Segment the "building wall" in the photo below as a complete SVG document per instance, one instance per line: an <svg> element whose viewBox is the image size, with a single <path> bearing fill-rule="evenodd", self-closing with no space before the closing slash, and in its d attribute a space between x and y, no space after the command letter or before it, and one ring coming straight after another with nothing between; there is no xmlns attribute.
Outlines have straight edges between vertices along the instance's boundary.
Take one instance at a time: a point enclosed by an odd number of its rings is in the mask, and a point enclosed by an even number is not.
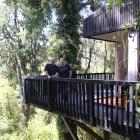
<svg viewBox="0 0 140 140"><path fill-rule="evenodd" d="M128 40L128 80L131 81L137 81L138 79L138 59L139 55L138 57L139 49L139 32L137 31L129 31Z"/></svg>

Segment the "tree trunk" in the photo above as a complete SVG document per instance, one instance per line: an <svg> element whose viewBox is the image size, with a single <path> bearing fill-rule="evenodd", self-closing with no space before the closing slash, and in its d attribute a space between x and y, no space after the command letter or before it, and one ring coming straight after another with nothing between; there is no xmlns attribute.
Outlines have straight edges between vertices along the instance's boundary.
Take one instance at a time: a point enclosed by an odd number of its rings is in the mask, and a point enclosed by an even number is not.
<svg viewBox="0 0 140 140"><path fill-rule="evenodd" d="M106 73L107 65L107 50L106 41L105 43L105 50L104 63L104 73Z"/></svg>
<svg viewBox="0 0 140 140"><path fill-rule="evenodd" d="M17 36L16 41L17 39L18 49L16 54L17 64L17 71L18 83L20 91L20 95L22 100L22 111L26 119L27 122L29 119L29 114L30 106L25 104L23 96L24 91L23 86L22 80L23 72L21 60L21 54L19 50L23 49L22 48L22 45L21 40L19 36ZM14 21L16 32L17 33L21 32L20 31L18 27L18 20L17 9L18 11L17 7L17 3L15 1L15 6L14 17Z"/></svg>
<svg viewBox="0 0 140 140"><path fill-rule="evenodd" d="M93 50L93 46L91 46L89 50L89 60L88 58L89 62L88 60L88 65L85 71L86 74L88 71L89 71L91 63Z"/></svg>

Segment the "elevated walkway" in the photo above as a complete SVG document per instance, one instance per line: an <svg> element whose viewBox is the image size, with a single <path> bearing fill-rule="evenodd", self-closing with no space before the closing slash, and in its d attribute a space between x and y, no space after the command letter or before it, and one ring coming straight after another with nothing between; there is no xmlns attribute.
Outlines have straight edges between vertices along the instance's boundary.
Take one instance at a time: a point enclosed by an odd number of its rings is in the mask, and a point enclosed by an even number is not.
<svg viewBox="0 0 140 140"><path fill-rule="evenodd" d="M82 79L78 79L74 78L70 79L56 78L52 79L48 79L45 77L24 77L24 88L25 102L32 105L43 109L63 116L73 120L81 122L88 125L93 126L99 127L105 130L113 132L130 137L134 137L134 139L138 139L140 135L140 125L137 118L136 109L137 105L136 98L136 86L137 82L106 80Z"/></svg>

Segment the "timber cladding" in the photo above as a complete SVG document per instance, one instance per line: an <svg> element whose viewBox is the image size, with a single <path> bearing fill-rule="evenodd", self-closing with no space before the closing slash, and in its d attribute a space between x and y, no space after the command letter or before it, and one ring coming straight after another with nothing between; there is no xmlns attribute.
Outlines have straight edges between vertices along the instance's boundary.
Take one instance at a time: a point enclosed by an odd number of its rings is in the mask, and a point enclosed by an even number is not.
<svg viewBox="0 0 140 140"><path fill-rule="evenodd" d="M132 0L132 1L120 6L116 5L106 5L101 7L97 10L91 15L84 20L83 25L83 37L90 38L93 36L99 35L107 33L119 31L127 28L131 28L135 19L136 12L139 8L140 10L140 1L138 0Z"/></svg>

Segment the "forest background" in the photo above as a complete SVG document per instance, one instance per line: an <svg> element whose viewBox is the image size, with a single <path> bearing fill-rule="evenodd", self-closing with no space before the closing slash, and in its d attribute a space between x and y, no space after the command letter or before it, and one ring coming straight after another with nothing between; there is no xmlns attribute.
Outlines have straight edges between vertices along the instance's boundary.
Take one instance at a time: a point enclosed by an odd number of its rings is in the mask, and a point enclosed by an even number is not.
<svg viewBox="0 0 140 140"><path fill-rule="evenodd" d="M0 139L9 140L33 140L37 139L42 140L53 140L62 139L62 133L58 126L57 115L32 107L31 106L29 119L27 120L26 116L23 112L22 107L22 99L21 76L35 76L44 74L44 67L51 57L55 57L58 65L60 57L65 57L67 61L71 66L73 71L77 71L77 73L109 72L114 74L115 54L115 44L111 42L99 41L91 39L86 39L82 37L82 20L89 15L107 1L103 0L92 1L80 0L6 0L0 1L0 67L1 65L0 74ZM80 140L94 139L81 129L78 128L78 136ZM111 139L123 139L123 137L111 133ZM99 135L103 135L101 130L94 128ZM123 1L116 0L117 5ZM109 4L113 1L108 0Z"/></svg>

